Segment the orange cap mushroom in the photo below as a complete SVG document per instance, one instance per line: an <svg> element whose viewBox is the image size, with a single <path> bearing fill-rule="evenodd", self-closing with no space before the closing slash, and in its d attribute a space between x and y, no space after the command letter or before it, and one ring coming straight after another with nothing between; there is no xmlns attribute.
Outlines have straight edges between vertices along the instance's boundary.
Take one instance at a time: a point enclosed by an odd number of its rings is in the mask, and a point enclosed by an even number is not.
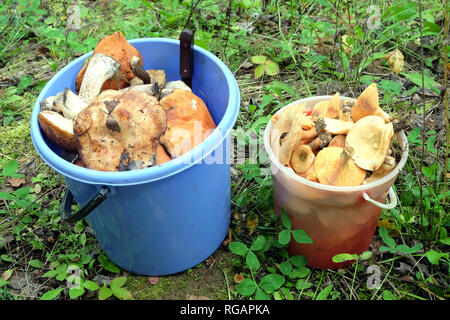
<svg viewBox="0 0 450 320"><path fill-rule="evenodd" d="M352 121L345 121L338 119L324 118L325 124L325 129L323 129L327 132L335 135L346 134L350 131L354 124L354 122Z"/></svg>
<svg viewBox="0 0 450 320"><path fill-rule="evenodd" d="M312 165L314 161L315 156L313 151L310 146L306 145L299 145L293 152L290 160L290 164L292 168L297 174L306 172Z"/></svg>
<svg viewBox="0 0 450 320"><path fill-rule="evenodd" d="M343 148L337 147L326 147L317 153L314 163L314 169L318 180L321 184L341 186L352 186L359 185L363 183L366 175L366 171L357 166L351 158L351 154Z"/></svg>
<svg viewBox="0 0 450 320"><path fill-rule="evenodd" d="M345 148L345 144L346 136L344 135L336 135L335 138L334 136L328 146L331 147L338 147Z"/></svg>
<svg viewBox="0 0 450 320"><path fill-rule="evenodd" d="M360 95L352 109L351 113L351 117L355 122L364 117L371 115L377 115L384 119L385 122L390 122L389 115L385 112L379 107L379 98L376 84L373 83L367 87Z"/></svg>
<svg viewBox="0 0 450 320"><path fill-rule="evenodd" d="M349 132L346 138L346 146L354 149L353 159L358 166L363 169L373 171L377 170L382 164L389 151L390 142L394 132L392 123L385 123L381 117L373 115L371 116L367 116L357 121Z"/></svg>
<svg viewBox="0 0 450 320"><path fill-rule="evenodd" d="M382 178L392 171L395 168L396 164L395 158L391 157L392 156L387 156L384 160L381 166L371 174L371 176L365 179L365 183L368 183L376 181Z"/></svg>
<svg viewBox="0 0 450 320"><path fill-rule="evenodd" d="M315 104L311 116L313 120L319 119L317 118L319 117L325 117L334 119L339 117L341 110L341 102L339 93L338 92L329 100L325 101L321 101Z"/></svg>

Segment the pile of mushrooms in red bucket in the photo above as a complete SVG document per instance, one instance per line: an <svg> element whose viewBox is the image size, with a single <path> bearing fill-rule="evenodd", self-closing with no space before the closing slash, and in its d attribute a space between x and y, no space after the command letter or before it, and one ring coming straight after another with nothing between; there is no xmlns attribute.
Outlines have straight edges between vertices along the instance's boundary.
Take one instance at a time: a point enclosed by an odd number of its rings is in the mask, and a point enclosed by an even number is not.
<svg viewBox="0 0 450 320"><path fill-rule="evenodd" d="M394 134L394 126L388 114L380 108L378 91L375 83L371 83L361 94L357 99L346 99L342 100L338 91L330 100L321 101L315 104L312 110L306 111L306 103L295 103L286 107L280 115L274 115L271 120L273 122L270 139L271 147L281 164L290 168L298 175L311 181L326 185L345 186L355 186L369 183L378 180L385 176L395 168L401 155L401 148Z"/></svg>
<svg viewBox="0 0 450 320"><path fill-rule="evenodd" d="M76 93L68 88L54 96L48 97L40 103L41 111L38 116L40 127L48 139L66 151L78 155L72 161L79 166L102 171L123 171L139 169L161 164L186 153L204 140L216 127L207 106L199 97L192 93L191 88L181 81L167 81L164 70L143 70L143 58L140 52L126 40L121 32L116 32L101 39L94 49L92 56L88 59L75 80Z"/></svg>

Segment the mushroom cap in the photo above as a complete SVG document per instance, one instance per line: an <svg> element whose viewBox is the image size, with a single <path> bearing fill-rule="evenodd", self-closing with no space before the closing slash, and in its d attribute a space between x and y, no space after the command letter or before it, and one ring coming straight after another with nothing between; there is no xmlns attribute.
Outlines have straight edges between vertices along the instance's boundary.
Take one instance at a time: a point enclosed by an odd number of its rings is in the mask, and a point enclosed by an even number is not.
<svg viewBox="0 0 450 320"><path fill-rule="evenodd" d="M339 135L334 136L328 146L331 147L338 147L345 148L345 144L346 136L341 134Z"/></svg>
<svg viewBox="0 0 450 320"><path fill-rule="evenodd" d="M189 91L176 88L169 94L160 100L160 104L166 113L167 119L167 129L164 135L160 137L160 141L172 158L180 156L201 143L209 136L216 127L213 119L205 103L196 95Z"/></svg>
<svg viewBox="0 0 450 320"><path fill-rule="evenodd" d="M394 74L397 75L403 70L404 66L404 57L401 51L397 48L392 51L386 54L385 57Z"/></svg>
<svg viewBox="0 0 450 320"><path fill-rule="evenodd" d="M313 108L311 116L313 120L317 120L320 117L325 117L334 119L339 117L340 116L341 108L341 102L339 93L337 93L329 100L317 102Z"/></svg>
<svg viewBox="0 0 450 320"><path fill-rule="evenodd" d="M75 153L77 152L77 146L76 139L73 132L73 121L64 117L57 112L49 110L44 110L39 113L38 117L38 121L42 130L47 138L54 143L60 147L65 149L68 151Z"/></svg>
<svg viewBox="0 0 450 320"><path fill-rule="evenodd" d="M156 165L158 165L162 164L171 160L170 156L167 153L162 145L158 143L158 145L156 151Z"/></svg>
<svg viewBox="0 0 450 320"><path fill-rule="evenodd" d="M75 119L73 129L77 139L79 154L84 164L88 168L101 171L123 171L144 168L155 164L156 152L159 137L166 131L166 115L156 98L147 94L133 90L129 90L121 92L114 90L106 90L94 99L91 104L80 112Z"/></svg>
<svg viewBox="0 0 450 320"><path fill-rule="evenodd" d="M388 174L396 167L396 163L395 158L391 157L392 156L387 156L384 160L381 166L371 174L371 176L365 179L365 182L368 183L378 180L382 178Z"/></svg>
<svg viewBox="0 0 450 320"><path fill-rule="evenodd" d="M343 156L344 148L336 147L326 147L317 153L314 163L314 169L318 180L321 184L341 186L353 186L362 184L366 175L366 171L358 167L350 157L346 159Z"/></svg>
<svg viewBox="0 0 450 320"><path fill-rule="evenodd" d="M380 109L379 104L379 97L376 84L372 83L361 93L352 109L351 113L351 117L355 122L364 117L371 115L377 115L383 118L386 123L390 121L389 115L387 113Z"/></svg>
<svg viewBox="0 0 450 320"><path fill-rule="evenodd" d="M315 156L311 148L307 145L298 145L293 152L290 160L290 164L292 168L297 174L306 172L312 165L314 161Z"/></svg>
<svg viewBox="0 0 450 320"><path fill-rule="evenodd" d="M346 134L350 131L354 124L354 122L352 121L345 121L338 119L324 118L325 124L325 132L327 132L335 135Z"/></svg>
<svg viewBox="0 0 450 320"><path fill-rule="evenodd" d="M129 86L129 83L135 76L130 67L130 61L133 56L138 56L143 66L143 58L139 51L127 41L122 32L114 32L113 34L106 36L98 42L94 49L92 56L99 52L110 56L120 63L119 80L114 76L110 79L106 80L101 90L114 89L121 89ZM77 92L79 92L87 66L89 62L86 62L76 77L75 83Z"/></svg>
<svg viewBox="0 0 450 320"><path fill-rule="evenodd" d="M381 117L372 115L373 116L367 116L357 121L349 132L346 138L346 146L354 149L353 159L358 166L366 170L375 171L381 166L389 150L390 142L394 132L392 123L385 123Z"/></svg>
<svg viewBox="0 0 450 320"><path fill-rule="evenodd" d="M314 169L314 165L310 165L312 166L304 173L302 174L298 174L302 177L310 181L319 183Z"/></svg>

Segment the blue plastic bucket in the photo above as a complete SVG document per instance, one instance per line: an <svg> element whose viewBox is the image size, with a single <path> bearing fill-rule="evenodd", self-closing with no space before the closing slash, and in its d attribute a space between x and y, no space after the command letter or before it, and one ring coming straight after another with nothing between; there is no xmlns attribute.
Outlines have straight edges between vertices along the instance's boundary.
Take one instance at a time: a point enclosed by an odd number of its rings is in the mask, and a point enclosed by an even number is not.
<svg viewBox="0 0 450 320"><path fill-rule="evenodd" d="M41 101L68 88L75 90L75 79L84 62L92 53L85 54L67 65L50 80L37 98L31 117L31 137L37 152L46 163L64 177L70 192L80 206L85 206L105 188L109 190L109 196L89 214L86 218L102 248L112 261L125 270L144 275L165 275L180 272L200 263L213 253L221 244L229 227L230 214L230 132L236 121L240 105L240 97L238 85L232 73L216 56L198 46L194 46L194 71L192 81L193 92L205 101L218 128L199 145L182 156L161 165L133 171L115 172L103 172L80 167L61 158L61 150L43 136L38 123ZM128 41L143 55L144 69L165 69L168 81L179 80L179 41L159 38L147 38Z"/></svg>

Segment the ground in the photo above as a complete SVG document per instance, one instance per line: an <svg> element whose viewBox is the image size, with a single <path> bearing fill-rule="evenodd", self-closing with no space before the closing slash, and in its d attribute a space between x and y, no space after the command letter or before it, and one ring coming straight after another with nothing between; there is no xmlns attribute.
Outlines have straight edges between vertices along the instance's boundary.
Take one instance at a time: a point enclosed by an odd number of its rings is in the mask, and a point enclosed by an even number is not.
<svg viewBox="0 0 450 320"><path fill-rule="evenodd" d="M263 299L325 299L386 300L394 299L443 300L449 298L448 213L448 102L445 90L449 65L444 41L448 36L448 18L444 14L442 1L419 2L401 1L394 3L383 1L374 6L353 1L232 1L228 2L200 1L38 1L10 0L0 5L0 166L0 299ZM218 56L234 74L240 88L241 106L232 137L239 143L248 159L245 163L234 161L231 170L232 210L229 236L224 244L206 260L197 266L178 274L156 278L132 274L115 266L99 247L93 232L84 220L71 226L60 222L59 208L65 185L63 178L44 163L35 150L30 137L30 115L38 94L49 80L71 60L93 49L100 38L115 31L122 31L127 39L150 37L178 38L181 31L187 27L195 30L195 43ZM399 205L391 211L383 210L368 254L348 267L332 270L312 269L287 257L277 237L283 226L274 214L271 177L260 174L268 168L264 149L252 154L248 148L251 141L262 141L261 133L273 113L286 104L306 96L333 94L338 91L344 96L357 97L371 82L377 82L380 94L380 104L407 134L410 150L408 160L394 187L399 197ZM404 68L398 75L385 59L385 54L397 48L404 54ZM81 290L68 285L80 280ZM370 285L375 278L380 281L375 288ZM261 240L265 248L254 244Z"/></svg>

